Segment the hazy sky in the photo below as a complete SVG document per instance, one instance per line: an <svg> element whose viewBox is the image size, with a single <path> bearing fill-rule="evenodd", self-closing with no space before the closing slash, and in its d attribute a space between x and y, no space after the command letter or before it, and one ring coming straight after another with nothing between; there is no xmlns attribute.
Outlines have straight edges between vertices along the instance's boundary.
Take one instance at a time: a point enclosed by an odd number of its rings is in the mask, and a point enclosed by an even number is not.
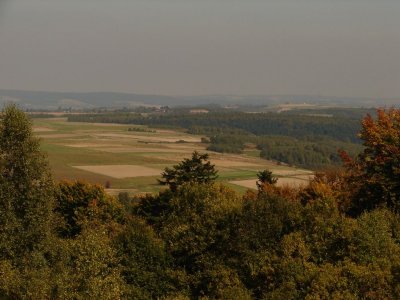
<svg viewBox="0 0 400 300"><path fill-rule="evenodd" d="M342 96L400 97L400 0L392 0L159 0L0 0L0 88L64 91L111 91L178 95L225 94L296 94Z"/></svg>

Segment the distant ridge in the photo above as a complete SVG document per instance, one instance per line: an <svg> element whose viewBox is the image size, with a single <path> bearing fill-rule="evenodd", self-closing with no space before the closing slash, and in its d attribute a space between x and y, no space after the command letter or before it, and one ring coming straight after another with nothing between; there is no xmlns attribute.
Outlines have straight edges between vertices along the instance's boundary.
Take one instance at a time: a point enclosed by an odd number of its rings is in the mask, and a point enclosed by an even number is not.
<svg viewBox="0 0 400 300"><path fill-rule="evenodd" d="M257 105L272 106L287 103L304 103L339 106L364 107L391 106L398 106L400 103L400 99L387 99L359 98L334 97L316 96L292 95L252 95L246 96L224 95L186 96L175 96L153 95L111 92L59 92L37 91L14 90L0 89L0 105L11 102L16 102L21 107L25 109L39 110L42 109L47 110L68 109L118 108L144 106L184 106L207 105L211 104L226 105L238 104L241 105Z"/></svg>
<svg viewBox="0 0 400 300"><path fill-rule="evenodd" d="M145 105L167 105L167 103L173 103L175 99L167 96L145 95L121 93L105 92L57 92L35 91L9 90L0 90L0 103L15 102L25 109L49 109L49 110L61 108L88 109L88 108L103 107L109 108L113 107L118 108Z"/></svg>

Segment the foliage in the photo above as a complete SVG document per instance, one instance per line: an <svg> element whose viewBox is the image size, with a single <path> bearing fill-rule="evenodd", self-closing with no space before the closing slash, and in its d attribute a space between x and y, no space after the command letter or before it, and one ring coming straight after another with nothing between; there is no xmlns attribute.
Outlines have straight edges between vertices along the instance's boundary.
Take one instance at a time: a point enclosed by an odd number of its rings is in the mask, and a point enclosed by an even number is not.
<svg viewBox="0 0 400 300"><path fill-rule="evenodd" d="M268 184L276 184L276 183L278 179L277 177L273 176L272 172L266 169L257 173L258 181L256 182L257 186L258 189L261 190L263 185Z"/></svg>
<svg viewBox="0 0 400 300"><path fill-rule="evenodd" d="M220 135L211 136L210 139L210 146L206 149L208 150L223 153L235 153L239 154L243 152L245 146L244 143L247 139L237 135L233 134L230 135L226 134L218 134Z"/></svg>
<svg viewBox="0 0 400 300"><path fill-rule="evenodd" d="M156 195L147 194L143 196L139 197L137 206L133 208L134 214L143 218L147 221L148 224L153 225L156 229L161 225L161 221L164 217L170 213L171 206L170 205L170 201L173 196L173 192L168 189L162 191Z"/></svg>
<svg viewBox="0 0 400 300"><path fill-rule="evenodd" d="M353 198L352 207L348 210L353 214L358 214L365 210L369 210L379 207L387 206L398 212L400 211L400 110L392 108L388 110L378 109L376 120L369 114L362 120L362 128L360 136L366 149L353 161L346 153L341 153L349 173L347 179L353 193Z"/></svg>
<svg viewBox="0 0 400 300"><path fill-rule="evenodd" d="M32 251L42 247L51 234L53 201L53 185L46 159L40 151L38 139L33 136L31 123L27 116L14 105L10 105L4 109L0 125L0 257L10 258L24 256L26 251Z"/></svg>
<svg viewBox="0 0 400 300"><path fill-rule="evenodd" d="M292 137L278 136L266 136L264 137L259 137L257 144L259 149L261 150L260 157L267 159L285 163L290 165L294 165L309 168L318 169L325 166L340 165L342 161L338 152L339 149L345 149L353 155L358 154L362 148L359 144L345 142L325 137L306 138L302 139Z"/></svg>
<svg viewBox="0 0 400 300"><path fill-rule="evenodd" d="M45 298L49 296L51 289L49 282L51 271L50 261L53 226L54 219L52 210L54 201L53 194L53 184L47 162L44 155L40 152L38 139L33 136L31 123L27 116L13 104L5 108L0 123L0 263L1 267L0 295L16 298L29 298L36 294L38 298Z"/></svg>
<svg viewBox="0 0 400 300"><path fill-rule="evenodd" d="M44 157L38 149L38 142L32 137L29 122L15 107L8 107L5 112L0 128L1 172L0 185L0 299L363 299L400 299L400 217L398 213L398 165L399 115L397 110L378 111L378 121L368 117L364 120L361 136L365 141L366 150L354 160L345 156L347 169L321 172L304 188L278 187L271 172L266 170L259 173L259 191L248 191L242 196L225 186L214 182L216 172L205 156L197 153L173 168L167 169L163 174L171 176L170 187L155 195L145 195L131 199L127 194L119 196L123 203L105 193L103 187L80 182L61 182L54 189ZM53 211L54 195L57 203Z"/></svg>
<svg viewBox="0 0 400 300"><path fill-rule="evenodd" d="M151 130L146 128L140 127L131 127L127 129L129 130L127 131L142 132L146 132L153 133L157 132L155 130Z"/></svg>
<svg viewBox="0 0 400 300"><path fill-rule="evenodd" d="M80 181L70 182L66 181L62 181L57 185L56 194L56 205L55 210L61 217L63 221L58 228L59 234L63 237L73 237L80 234L83 225L89 222L94 222L98 224L107 224L111 228L119 223L123 223L124 214L122 205L113 197L105 193L104 189L99 185L94 185Z"/></svg>
<svg viewBox="0 0 400 300"><path fill-rule="evenodd" d="M173 257L175 266L179 269L185 270L192 291L197 297L205 294L212 297L211 286L224 284L218 280L224 281L233 288L241 288L240 281L227 283L235 273L224 266L224 256L226 252L226 245L231 237L231 226L235 215L239 210L241 206L240 198L231 190L221 185L215 184L199 184L195 185L189 183L180 186L169 201L170 211L161 219L160 234L166 244L167 250ZM219 274L227 271L226 278L210 277L210 273Z"/></svg>
<svg viewBox="0 0 400 300"><path fill-rule="evenodd" d="M208 160L208 154L201 154L195 151L190 159L185 159L180 163L170 168L167 167L161 175L163 179L158 180L160 184L164 185L168 185L171 190L174 191L178 188L177 187L187 182L196 183L209 183L213 181L217 178L217 172L212 164Z"/></svg>
<svg viewBox="0 0 400 300"><path fill-rule="evenodd" d="M145 224L145 222L135 217L131 217L127 222L123 230L119 233L114 242L115 246L118 251L118 255L121 259L121 267L122 275L126 284L124 296L130 299L139 299L160 298L172 292L174 288L169 268L170 260L164 246L164 242L156 236L152 228Z"/></svg>
<svg viewBox="0 0 400 300"><path fill-rule="evenodd" d="M236 129L260 136L265 135L284 135L293 137L326 136L339 140L344 141L348 140L357 141L356 133L360 128L358 120L352 117L342 116L325 117L312 115L308 116L303 114L291 115L272 113L255 113L251 114L247 113L234 111L212 112L205 114L192 114L178 111L166 114L151 114L147 115L124 113L90 114L70 115L68 121L117 123L130 124L150 125L154 126L165 125L186 128L186 129L206 127Z"/></svg>
<svg viewBox="0 0 400 300"><path fill-rule="evenodd" d="M119 265L119 258L116 251L113 247L104 227L100 226L94 227L87 227L74 239L70 239L62 242L61 248L63 260L55 277L56 293L55 298L70 299L120 299L124 290L124 283L121 276L121 269Z"/></svg>

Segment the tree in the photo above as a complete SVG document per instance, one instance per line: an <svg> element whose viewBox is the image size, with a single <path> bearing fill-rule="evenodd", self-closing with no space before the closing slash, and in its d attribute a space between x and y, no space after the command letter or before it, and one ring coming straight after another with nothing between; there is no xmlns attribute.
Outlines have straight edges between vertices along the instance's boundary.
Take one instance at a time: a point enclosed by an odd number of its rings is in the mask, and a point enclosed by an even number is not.
<svg viewBox="0 0 400 300"><path fill-rule="evenodd" d="M106 232L106 228L100 225L94 228L90 227L85 227L80 234L74 239L61 240L62 247L59 247L63 253L63 259L62 263L56 262L55 273L54 280L56 284L54 291L53 297L32 297L40 299L42 298L67 299L121 299L125 287L121 273L117 252Z"/></svg>
<svg viewBox="0 0 400 300"><path fill-rule="evenodd" d="M58 228L58 232L61 237L74 237L80 234L85 224L90 223L104 224L110 227L115 227L115 225L123 223L124 215L124 210L122 204L115 198L107 194L102 186L79 181L72 182L66 181L62 181L57 185L56 194L56 204L55 211L62 217L62 223Z"/></svg>
<svg viewBox="0 0 400 300"><path fill-rule="evenodd" d="M229 247L233 229L235 225L234 221L242 206L242 199L232 190L220 184L196 184L186 183L179 187L170 200L169 205L169 213L162 217L160 235L165 242L167 250L174 259L175 268L185 274L186 280L190 287L194 299L206 295L213 299L232 299L221 295L237 292L245 293L236 272L225 266L228 257L237 250Z"/></svg>
<svg viewBox="0 0 400 300"><path fill-rule="evenodd" d="M392 108L388 110L380 109L377 110L377 118L375 119L369 114L362 120L362 128L359 136L364 142L365 150L354 160L350 159L344 152L341 153L349 174L348 179L354 192L354 198L350 208L350 213L354 214L358 214L365 210L371 210L377 207L386 206L396 211L400 211L400 109Z"/></svg>
<svg viewBox="0 0 400 300"><path fill-rule="evenodd" d="M208 154L200 154L196 151L193 151L191 159L185 159L180 163L170 168L167 167L161 175L163 179L158 180L160 184L164 185L168 185L172 191L176 191L177 187L187 182L198 183L209 183L213 181L218 177L215 169L215 165L212 165L208 160L209 157Z"/></svg>
<svg viewBox="0 0 400 300"><path fill-rule="evenodd" d="M44 155L40 152L38 139L33 136L31 122L25 114L14 105L10 105L4 109L0 127L0 243L1 253L7 256L22 255L25 251L33 250L40 246L49 237L51 230L52 212L54 200L53 195L53 184L47 161Z"/></svg>
<svg viewBox="0 0 400 300"><path fill-rule="evenodd" d="M40 152L38 139L33 136L32 125L28 117L14 105L9 105L3 111L0 123L0 265L4 265L9 267L10 274L14 274L9 281L0 284L0 296L5 295L16 298L36 298L48 298L51 288L49 284L50 278L50 264L49 260L51 250L49 246L53 237L53 185L47 161L44 155ZM17 283L12 278L18 278Z"/></svg>
<svg viewBox="0 0 400 300"><path fill-rule="evenodd" d="M273 176L272 172L266 169L257 173L258 181L256 182L257 186L257 187L260 191L262 187L264 184L276 184L278 180L279 179L275 176Z"/></svg>
<svg viewBox="0 0 400 300"><path fill-rule="evenodd" d="M122 231L119 233L114 241L114 246L117 250L121 265L121 274L126 284L125 295L125 299L164 299L163 297L168 294L174 289L172 281L170 277L171 270L169 269L170 259L165 249L164 242L158 237L151 227L147 225L144 221L131 215L128 219Z"/></svg>

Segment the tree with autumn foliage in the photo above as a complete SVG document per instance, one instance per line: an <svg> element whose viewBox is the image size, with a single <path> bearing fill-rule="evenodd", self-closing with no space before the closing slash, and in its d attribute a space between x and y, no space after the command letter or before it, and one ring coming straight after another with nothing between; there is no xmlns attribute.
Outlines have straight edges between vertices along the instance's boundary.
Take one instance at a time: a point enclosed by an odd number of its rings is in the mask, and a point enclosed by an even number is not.
<svg viewBox="0 0 400 300"><path fill-rule="evenodd" d="M362 121L362 127L359 137L363 140L364 150L357 158L353 160L343 151L341 154L348 172L347 180L353 196L352 202L349 206L348 210L350 214L357 215L363 211L386 206L397 212L400 211L400 109L391 108L387 110L383 109L377 109L377 117L375 118L368 114Z"/></svg>

